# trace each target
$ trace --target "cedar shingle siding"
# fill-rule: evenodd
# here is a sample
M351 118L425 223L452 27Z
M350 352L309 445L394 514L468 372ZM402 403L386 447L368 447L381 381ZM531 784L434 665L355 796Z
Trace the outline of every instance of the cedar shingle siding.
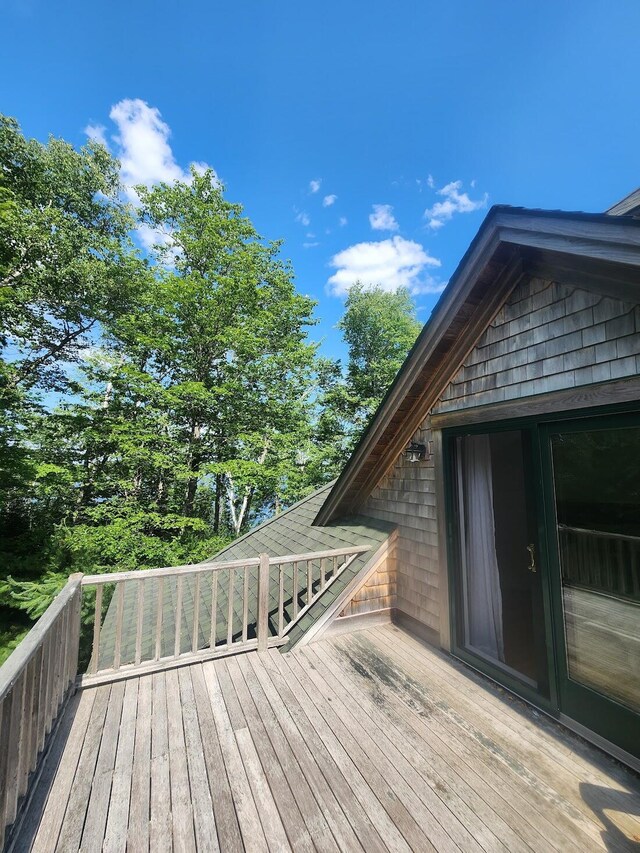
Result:
M433 408L434 413L450 412L502 401L519 399L542 393L637 375L640 371L640 307L592 292L532 277L518 286L482 335ZM400 456L393 467L380 481L361 509L367 515L398 525L397 562L397 608L437 631L440 627L439 574L440 569L434 469L430 464L413 465ZM431 436L428 415L413 440L426 444Z
M517 288L481 337L472 352L440 398L433 411L440 413L530 396L536 394L632 376L640 371L640 307L592 292L534 278Z

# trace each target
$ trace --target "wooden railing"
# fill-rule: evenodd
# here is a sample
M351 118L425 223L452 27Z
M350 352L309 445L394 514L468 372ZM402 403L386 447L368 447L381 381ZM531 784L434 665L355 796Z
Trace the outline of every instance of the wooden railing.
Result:
M370 549L370 545L279 557L268 555L225 563L212 563L91 576L73 575L51 605L0 669L0 851L3 847L6 828L14 821L70 688L77 683L79 653L87 644L81 637L82 596L94 594L94 620L89 665L80 683L96 683L190 663L203 659L256 649L260 651L286 643L288 633L358 555Z
M561 525L557 525L562 562L563 580L567 583L600 592L640 601L640 537Z
M93 642L89 666L82 682L86 684L173 667L183 663L255 649L262 651L285 643L292 627L358 555L370 549L370 545L275 557L263 554L258 557L221 563L210 563L82 577L83 590L95 589Z
M20 800L26 794L30 778L35 771L49 735L77 673L81 598L81 575L72 575L61 592L22 642L0 668L0 849L3 849L5 828L14 822Z

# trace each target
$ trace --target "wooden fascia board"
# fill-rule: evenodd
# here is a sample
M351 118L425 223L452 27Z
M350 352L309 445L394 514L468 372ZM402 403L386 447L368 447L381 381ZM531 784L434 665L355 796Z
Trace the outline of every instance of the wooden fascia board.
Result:
M455 411L432 414L431 425L435 430L517 418L554 413L573 412L594 407L609 406L637 402L640 398L640 377L634 376L617 380L573 387L531 396L522 400L516 399L496 402Z
M417 431L442 390L462 365L480 337L524 275L519 258L514 258L512 262L504 271L497 284L495 290L481 308L473 314L444 360L435 371L419 397L404 418L401 427L385 449L384 457L387 461L375 467L353 495L349 504L350 508L358 506L360 502L376 484Z
M613 251L613 247L640 246L640 223L632 218L602 217L591 219L567 216L540 215L533 212L523 213L500 210L495 213L494 220L495 227L500 233L500 240L516 241L521 245L534 245L539 248L544 248L547 241L563 241L554 243L566 247L575 246L578 253L589 254L588 245L600 247L595 256L602 250L609 260L617 260ZM608 252L605 247L611 247Z

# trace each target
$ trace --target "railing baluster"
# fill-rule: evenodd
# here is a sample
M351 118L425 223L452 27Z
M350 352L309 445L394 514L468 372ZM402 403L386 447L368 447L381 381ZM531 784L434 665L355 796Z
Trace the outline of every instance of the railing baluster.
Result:
M162 651L162 634L163 624L164 602L164 578L159 576L158 580L157 603L156 625L155 642L155 651L154 658L157 662L160 659Z
M126 582L122 581L117 583L116 588L117 599L116 620L116 630L113 669L120 669L121 659L122 633L123 623L124 601L124 585Z
M279 572L279 585L278 608L278 635L282 636L284 628L284 571L283 564L278 564Z
M338 560L337 556L333 556L332 574L332 578L336 577L337 571Z
M39 713L39 704L41 700L41 692L43 681L44 666L46 658L44 654L44 644L41 643L36 654L36 679L34 689L34 703L32 709L32 716L29 772L33 772L36 768L37 759L39 750L39 731L38 727Z
M244 566L243 604L242 636L242 641L246 644L248 637L248 609L249 587L249 572L248 567Z
M93 649L90 668L90 673L96 673L99 665L100 643L102 612L103 588L103 584L96 587L96 593L94 613Z
M142 639L143 627L144 605L144 579L139 579L137 582L137 611L136 634L135 661L136 665L140 664L142 655Z
M227 646L232 645L233 633L233 606L234 602L233 599L234 589L235 569L231 568L229 571L228 596L227 630Z
M52 720L56 718L61 704L63 689L65 664L67 648L67 633L69 618L69 609L68 607L60 614L59 621L60 625L58 642L56 649L56 657L57 661L56 676L51 712Z
M34 692L37 660L34 656L26 667L25 686L20 737L19 773L18 778L18 798L26 794L31 758L31 727L33 723L32 710L34 702Z
M326 583L326 557L322 557L320 565L320 590L324 590Z
M213 570L212 575L211 619L210 628L210 637L209 646L211 650L215 649L217 639L217 635L216 631L217 627L217 599L218 577L218 572Z
M59 622L57 618L55 622L52 626L50 632L49 653L47 689L44 712L45 728L45 735L49 734L52 720L51 713L51 708L55 684L56 660L56 653L58 637Z
M268 554L260 554L260 561L258 583L257 608L257 643L259 652L266 651L268 647L268 611L269 589L269 558Z
M39 701L38 724L38 752L41 752L44 746L47 723L47 699L50 694L51 674L51 669L53 626L49 630L43 641L43 675L40 692Z
M183 585L184 577L181 573L177 579L177 594L175 618L174 654L175 659L180 656L181 648L181 628L182 616L183 594Z
M312 592L312 584L313 578L312 574L313 562L314 561L308 560L306 561L307 567L307 605L311 604Z
M194 654L197 652L199 644L198 638L199 626L200 600L200 590L201 576L199 573L195 575L195 589L193 609L192 651Z
M14 822L17 811L20 755L20 727L23 711L25 680L25 671L23 670L9 694L10 702L5 699L4 708L7 713L8 739L6 746L6 775L4 781L6 794L5 809L4 813L0 818L6 826Z
M293 616L294 620L297 617L299 605L298 598L299 564L296 560L293 564Z

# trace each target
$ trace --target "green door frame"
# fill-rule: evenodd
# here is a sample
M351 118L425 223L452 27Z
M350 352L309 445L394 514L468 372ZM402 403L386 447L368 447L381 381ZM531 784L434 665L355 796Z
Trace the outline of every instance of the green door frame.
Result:
M551 606L553 610L553 621L556 626L556 666L558 690L558 707L562 713L624 750L636 758L640 758L640 715L618 701L569 678L564 627L563 596L560 556L556 532L555 496L551 442L551 435L564 432L582 432L631 426L640 426L640 414L610 414L601 416L581 419L577 422L555 420L551 423L542 425L540 429L545 509L548 517L546 526L547 540L547 552L550 560Z
M443 452L447 531L447 564L449 568L450 595L449 600L452 654L526 700L552 714L557 706L557 685L553 655L553 627L551 621L550 597L547 568L546 541L540 520L543 495L539 461L539 446L536 421L519 418L508 420L447 429L443 429ZM465 648L459 616L462 595L460 542L458 532L458 510L456 503L455 441L458 436L516 431L517 429L529 435L530 460L524 475L529 477L530 492L527 503L532 507L536 523L536 561L541 589L544 624L543 629L547 666L546 695L488 660L477 655Z
M634 756L639 757L640 716L619 705L624 714L611 713L613 700L605 699L590 688L580 686L579 692L567 677L558 546L555 534L555 501L549 436L561 426L568 430L582 428L582 424L604 428L633 418L640 425L640 410L637 402L619 405L486 422L442 429L446 528L447 533L446 554L449 582L450 641L452 654L517 695L555 717L571 719ZM458 530L458 509L456 505L455 439L459 436L515 430L527 431L531 438L531 496L536 513L538 542L538 559L544 615L544 634L546 643L548 667L548 696L543 695L515 677L464 648L459 615L461 588L461 561Z

